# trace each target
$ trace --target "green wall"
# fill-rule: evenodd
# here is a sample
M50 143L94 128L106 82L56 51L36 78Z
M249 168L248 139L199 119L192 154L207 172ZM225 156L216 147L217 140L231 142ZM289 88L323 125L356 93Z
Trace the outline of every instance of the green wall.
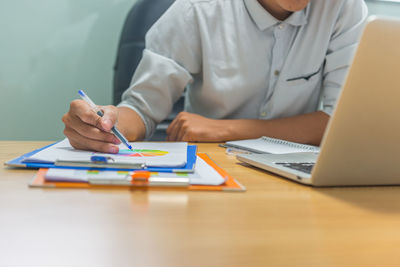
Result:
M400 17L400 2L399 0L395 1L380 1L372 0L370 1L366 1L369 9L369 14L381 15L397 17Z
M0 131L0 140L56 140L63 137L63 125L60 118L68 109L70 100L77 98L77 90L83 88L98 104L111 104L112 90L113 65L120 33L126 14L136 0L35 0L0 0Z
M0 0L0 132L0 140L57 140L63 137L63 125L60 118L68 109L70 100L77 98L77 89L84 89L99 104L110 104L112 100L112 70L121 28L126 15L135 0L38 0L34 1L26 0ZM400 17L400 4L380 4L376 2L368 2L372 14L384 14Z

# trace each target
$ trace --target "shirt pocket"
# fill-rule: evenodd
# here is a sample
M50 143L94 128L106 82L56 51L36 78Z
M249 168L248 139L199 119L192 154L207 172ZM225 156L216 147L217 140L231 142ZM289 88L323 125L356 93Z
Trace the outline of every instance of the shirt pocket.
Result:
M304 76L288 79L284 82L283 83L286 88L293 90L304 90L308 91L307 89L311 90L315 88L317 84L321 81L322 77L322 76L319 71L318 73L315 73L311 76Z
M321 66L317 71L308 73L304 75L297 76L290 78L289 78L285 81L289 84L297 85L300 84L304 84L304 82L311 82L316 79L316 78L321 76Z
M321 89L322 80L322 76L321 71L309 77L301 77L294 79L288 79L280 82L275 92L272 100L275 112L273 112L277 117L281 117L297 115L306 113L316 111L318 107L319 97Z

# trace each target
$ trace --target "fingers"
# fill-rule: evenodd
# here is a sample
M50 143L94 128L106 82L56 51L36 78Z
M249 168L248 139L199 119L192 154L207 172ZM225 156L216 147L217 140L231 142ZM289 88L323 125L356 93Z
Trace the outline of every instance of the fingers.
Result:
M171 123L167 129L167 141L175 141L179 140L177 138L179 134L182 122L182 117L183 111L176 116L176 117Z
M70 109L68 113L67 114L72 118L76 117L77 118L78 118L83 122L87 124L92 125L100 129L102 129L101 124L101 117L95 113L92 109L85 101L81 100L75 100L70 103Z
M101 108L104 114L101 120L101 125L103 130L104 129L106 131L111 131L111 128L115 125L117 124L118 112L118 111L117 107L113 106L109 105L111 106L104 106Z
M69 113L71 116L75 116L87 124L95 126L95 127L109 132L114 125L116 124L118 115L118 109L114 106L104 106L100 107L103 113L103 117L101 117L93 111L93 110L85 101L81 100L75 100L71 102L70 107Z
M119 152L119 147L110 143L90 139L85 137L81 135L73 129L71 128L65 128L64 133L68 138L70 142L70 143L74 148L82 150L93 150L105 153L110 153L114 154Z
M104 114L102 117L95 113L87 103L82 100L73 100L70 105L70 110L63 116L62 120L65 125L64 133L74 148L88 150L93 150L108 153L118 153L118 148L117 144L121 143L110 131L113 126L117 121L118 114L117 107L109 106L100 107Z
M120 142L112 133L106 132L99 129L82 121L81 119L75 116L70 116L68 114L64 115L62 119L66 127L66 128L70 128L72 129L80 135L89 139L97 140L98 141L107 142L115 144L119 144Z
M175 133L176 129L175 130L176 126L176 125L172 123L176 120L174 120L168 127L166 133L167 131L167 141L175 141L176 135L176 131Z
M176 140L179 141L184 141L183 138L185 136L187 136L189 128L188 122L184 121L180 123L180 125L179 129L177 133L177 137Z
M191 139L188 132L187 132L184 134L183 135L180 140L184 142L194 142L196 141L192 140Z
M217 139L215 133L219 130L215 130L221 127L220 122L213 120L207 118L199 115L186 112L182 112L178 114L178 115L168 128L167 131L168 136L167 141L184 141L188 142L197 141L216 141Z

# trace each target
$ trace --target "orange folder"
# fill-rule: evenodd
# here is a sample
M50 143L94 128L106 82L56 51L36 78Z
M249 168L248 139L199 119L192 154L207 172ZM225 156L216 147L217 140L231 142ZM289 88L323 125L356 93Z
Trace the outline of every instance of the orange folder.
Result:
M41 168L37 173L32 180L29 185L30 187L39 188L80 188L93 189L97 188L100 189L104 188L121 189L133 189L150 187L145 183L126 185L96 185L85 182L51 182L45 180L45 176L48 170L49 169ZM230 191L243 192L246 190L244 186L239 183L224 170L215 163L207 154L203 153L196 154L201 158L208 164L216 170L221 176L225 178L225 183L221 185L216 186L198 185L192 185L181 187L174 187L174 189L196 190L215 191ZM162 187L158 186L158 188L166 189L171 187ZM151 186L151 188L155 188L155 186Z

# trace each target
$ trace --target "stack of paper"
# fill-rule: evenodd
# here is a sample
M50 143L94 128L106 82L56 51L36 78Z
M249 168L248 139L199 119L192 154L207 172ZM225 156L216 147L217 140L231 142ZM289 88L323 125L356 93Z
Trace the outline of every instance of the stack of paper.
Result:
M126 149L121 144L119 154L109 154L78 150L74 149L66 138L65 140L32 152L6 163L11 166L41 168L31 183L31 187L92 187L100 185L105 186L115 185L124 186L179 186L194 190L221 190L244 191L244 187L231 177L205 154L197 152L197 147L189 145L185 142L132 142L133 150Z

